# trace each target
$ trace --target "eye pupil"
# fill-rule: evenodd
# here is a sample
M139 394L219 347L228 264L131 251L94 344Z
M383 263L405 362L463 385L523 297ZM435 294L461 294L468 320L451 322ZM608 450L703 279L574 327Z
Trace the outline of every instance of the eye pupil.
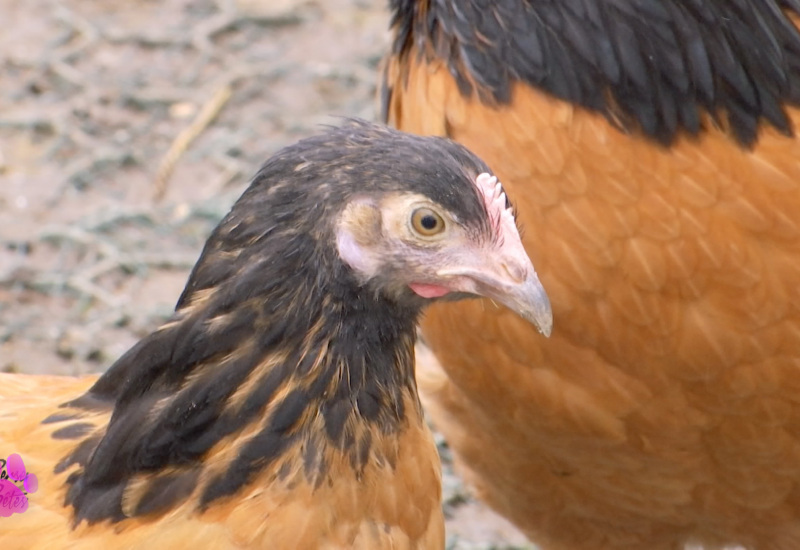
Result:
M410 220L413 230L420 235L424 237L431 237L442 233L445 229L445 222L438 213L431 209L423 207L417 209L413 212Z
M422 218L420 223L424 229L429 230L435 229L439 221L432 215L426 215L422 217Z

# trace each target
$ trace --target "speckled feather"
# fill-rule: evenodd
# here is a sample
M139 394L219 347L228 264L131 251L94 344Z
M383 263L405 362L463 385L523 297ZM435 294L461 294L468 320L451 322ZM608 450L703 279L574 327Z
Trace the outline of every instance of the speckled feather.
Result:
M434 306L425 316L422 333L442 363L418 364L418 378L425 408L452 446L463 470L485 499L547 550L674 550L692 542L715 550L726 544L761 550L800 549L800 164L800 142L784 135L798 120L798 32L780 7L797 13L798 3L748 0L501 2L479 11L480 2L394 1L395 47L386 65L384 98L388 120L403 130L450 137L468 146L491 164L517 206L527 248L552 299L556 330L548 341L535 338L533 330L507 312L479 302ZM705 111L729 113L730 121L718 126ZM615 44L626 40L625 58ZM502 21L508 32L492 31ZM608 118L628 129L622 133Z

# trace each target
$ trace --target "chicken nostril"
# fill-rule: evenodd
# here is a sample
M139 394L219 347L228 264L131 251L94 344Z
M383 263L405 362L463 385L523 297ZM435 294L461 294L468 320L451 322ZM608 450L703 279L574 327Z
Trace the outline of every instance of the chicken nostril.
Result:
M524 266L514 263L510 263L502 260L501 265L502 267L515 283L521 283L525 281L527 277L527 270Z

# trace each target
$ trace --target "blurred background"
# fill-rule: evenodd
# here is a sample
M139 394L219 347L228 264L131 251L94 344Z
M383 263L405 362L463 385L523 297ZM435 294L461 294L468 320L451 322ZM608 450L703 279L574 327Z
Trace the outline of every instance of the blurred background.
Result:
M376 86L381 57L389 46L387 0L114 0L0 0L0 17L5 24L0 37L0 367L3 371L74 375L103 371L120 355L169 316L208 234L243 190L262 162L279 148L316 131L321 124L337 124L336 115L377 120ZM453 471L447 447L437 435L444 464L443 478L449 549L532 548L515 529L474 500Z

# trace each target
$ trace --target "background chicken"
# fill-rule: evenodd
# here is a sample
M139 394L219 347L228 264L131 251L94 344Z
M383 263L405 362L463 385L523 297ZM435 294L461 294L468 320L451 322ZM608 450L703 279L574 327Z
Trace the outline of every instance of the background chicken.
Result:
M507 198L484 164L461 146L438 138L418 138L357 121L286 148L269 160L209 239L170 320L130 349L99 380L1 375L0 448L14 448L41 483L26 512L6 521L0 543L11 548L187 547L354 548L443 548L444 540L438 456L420 409L414 376L413 349L418 313L433 298L481 294L509 306L549 335L552 321L548 299L522 246Z
M392 0L394 42L384 75L385 118L404 131L450 136L485 157L517 200L527 248L552 298L556 329L550 341L534 338L533 330L510 314L476 302L433 307L423 323L424 337L442 363L420 365L420 386L436 425L445 433L469 477L488 501L547 549L675 549L694 542L713 548L732 543L760 550L800 549L800 226L800 147L792 132L800 116L793 106L800 100L800 37L793 23L800 6L795 0L739 0L507 2Z

